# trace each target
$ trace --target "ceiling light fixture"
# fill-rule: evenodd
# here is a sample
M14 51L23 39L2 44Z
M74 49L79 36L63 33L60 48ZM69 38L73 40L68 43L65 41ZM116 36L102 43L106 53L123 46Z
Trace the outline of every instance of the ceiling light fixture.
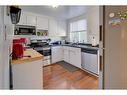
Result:
M60 5L52 5L53 8L56 8Z

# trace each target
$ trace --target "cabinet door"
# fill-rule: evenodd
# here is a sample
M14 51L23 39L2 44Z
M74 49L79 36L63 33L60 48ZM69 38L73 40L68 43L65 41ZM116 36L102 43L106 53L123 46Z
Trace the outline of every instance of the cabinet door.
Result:
M49 36L53 37L51 36L55 37L53 36L58 36L58 34L57 29L58 31L57 26L57 21L53 19L50 19L49 22Z
M59 21L58 24L58 32L59 36L66 36L66 22L64 21Z
M41 17L38 16L37 19L37 29L48 30L48 19L47 18Z
M34 26L36 26L36 16L35 16L31 14L27 14L27 25Z
M27 23L27 14L23 12L22 11L20 18L20 20L18 24L21 25L26 25Z
M75 66L75 54L76 56L75 51L71 50L69 51L70 55L70 64Z
M81 49L79 47L76 51L75 49L76 54L75 55L75 60L74 65L77 67L81 68Z
M71 64L77 67L81 68L81 52L80 48L76 48L70 47L70 64Z
M62 46L55 46L53 47L52 48L52 63L55 63L59 61L62 61L63 57L63 51Z
M70 63L70 61L69 58L70 60L69 48L65 46L63 48L63 60L66 62Z
M12 65L13 77L13 89L42 89L43 85L43 81L42 77L43 79L43 75L42 64L43 64L42 60L36 60L38 61L28 62L23 64L19 64L15 65L17 64Z

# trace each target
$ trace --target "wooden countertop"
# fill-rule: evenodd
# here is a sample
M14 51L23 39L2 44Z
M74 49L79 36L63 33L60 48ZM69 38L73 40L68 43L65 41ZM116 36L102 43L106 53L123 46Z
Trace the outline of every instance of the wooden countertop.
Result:
M26 49L28 50L24 51L24 56L32 56L30 57L25 57L14 60L12 60L12 64L17 64L29 62L40 60L44 59L43 58L43 55L42 55L36 51L32 49Z

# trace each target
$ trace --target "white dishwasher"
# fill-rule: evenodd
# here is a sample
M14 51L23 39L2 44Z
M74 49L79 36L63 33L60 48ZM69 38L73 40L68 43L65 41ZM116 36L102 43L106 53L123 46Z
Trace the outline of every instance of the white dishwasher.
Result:
M82 48L81 52L82 51L81 55L82 53L81 57L82 56L81 60L82 58L82 64L81 62L82 68L95 74L99 75L99 70L98 57L98 50L94 49L90 49Z

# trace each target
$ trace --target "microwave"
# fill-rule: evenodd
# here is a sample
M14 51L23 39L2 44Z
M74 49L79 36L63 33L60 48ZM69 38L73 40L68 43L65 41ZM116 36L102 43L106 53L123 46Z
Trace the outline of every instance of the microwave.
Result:
M16 25L14 31L14 35L36 35L36 27L35 26L31 26L21 25Z

